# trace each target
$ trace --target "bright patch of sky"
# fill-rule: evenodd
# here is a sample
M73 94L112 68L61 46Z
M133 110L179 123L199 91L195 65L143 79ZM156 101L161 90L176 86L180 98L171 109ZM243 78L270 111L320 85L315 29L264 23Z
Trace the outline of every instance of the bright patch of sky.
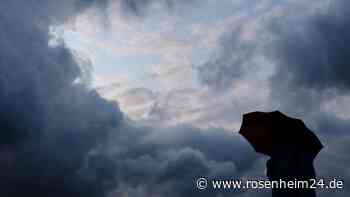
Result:
M94 69L93 73L94 77L93 84L104 97L118 101L122 109L133 119L138 120L174 123L189 123L204 127L218 125L231 128L234 123L230 122L232 118L225 122L221 119L215 122L214 114L208 106L215 108L223 102L233 102L226 97L212 99L207 90L199 85L196 74L196 67L207 61L215 52L219 38L231 21L233 16L239 15L247 5L246 1L223 0L218 3L214 0L206 0L189 7L177 7L171 11L155 6L151 7L145 16L139 17L128 17L114 10L119 3L112 4L108 10L108 21L94 10L89 10L70 24L66 24L63 28L63 37L67 45L78 53L91 59ZM237 88L250 88L246 85Z

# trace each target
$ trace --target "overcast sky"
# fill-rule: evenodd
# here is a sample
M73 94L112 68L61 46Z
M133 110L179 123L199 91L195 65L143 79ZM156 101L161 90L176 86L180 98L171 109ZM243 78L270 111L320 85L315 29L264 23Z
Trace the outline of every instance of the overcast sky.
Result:
M94 197L141 196L219 196L223 195L252 196L270 196L268 192L257 193L253 191L231 193L211 192L199 193L194 186L194 178L199 177L235 178L250 177L264 177L264 163L266 158L254 152L248 143L237 134L242 120L242 114L253 111L266 111L279 110L293 117L300 118L318 135L325 146L314 164L319 177L344 179L346 186L350 180L349 132L350 126L350 46L350 15L347 9L350 5L347 0L219 0L45 0L5 0L0 3L0 113L0 167L5 176L0 181L0 196L74 196ZM335 193L319 191L320 196L348 197L350 190L346 188Z
M94 77L93 86L97 87L102 96L119 102L121 107L132 119L153 124L175 125L181 123L187 123L202 127L223 127L229 130L238 130L241 113L248 110L263 109L267 95L267 90L255 87L261 82L252 81L233 84L225 90L219 93L213 93L211 89L201 82L198 70L220 53L220 41L222 37L241 23L240 21L259 6L263 6L264 2L257 2L250 5L243 1L224 0L219 3L212 1L199 1L175 3L169 8L164 1L154 1L134 14L132 10L125 10L121 2L112 2L107 9L107 14L102 16L94 10L87 11L60 29L68 46L91 59L94 69L93 73ZM258 74L262 81L271 73L271 65L261 60L265 70ZM247 24L246 39L256 39L254 33L255 24ZM119 7L125 11L115 11Z

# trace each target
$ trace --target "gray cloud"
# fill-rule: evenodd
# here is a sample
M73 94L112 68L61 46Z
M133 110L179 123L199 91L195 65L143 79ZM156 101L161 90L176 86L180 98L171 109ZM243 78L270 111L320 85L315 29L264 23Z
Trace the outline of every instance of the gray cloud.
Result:
M341 95L347 95L349 87L348 74L348 56L349 50L345 43L349 40L348 31L348 14L344 8L348 5L346 1L339 0L331 2L312 2L305 4L289 2L289 1L271 4L267 3L251 8L254 12L247 16L241 16L233 23L234 27L228 27L227 31L221 39L218 54L211 60L199 68L199 77L203 85L211 87L215 91L219 89L227 90L239 82L245 80L261 80L260 74L274 66L274 71L263 76L270 84L265 88L270 90L270 106L286 111L295 115L312 116L322 119L317 113L321 113L321 109L324 102Z
M220 48L217 56L211 59L203 65L199 66L199 74L201 83L208 86L217 88L224 89L231 86L234 81L242 79L243 77L252 67L253 62L258 49L256 40L253 40L253 42L247 41L242 39L244 32L244 25L238 24L228 33L224 34L220 40Z
M194 189L194 179L200 176L226 178L249 176L263 177L263 161L241 137L220 129L199 130L188 126L178 126L170 128L154 128L138 126L125 120L117 104L103 99L95 91L74 82L83 72L72 52L62 44L54 47L47 45L50 39L49 32L50 25L64 22L89 8L104 8L106 1L79 0L71 1L45 1L29 0L24 2L17 0L4 1L0 5L0 84L0 128L1 132L0 145L0 167L2 172L0 182L0 196L82 196L86 197L123 195L134 196L191 196L195 195L206 196L214 196L212 192L200 193ZM335 169L327 171L333 164L334 158L341 164L347 164L349 160L345 153L347 149L345 137L343 142L332 141L336 145L326 151L318 167L323 175L340 174L346 168L340 165ZM240 53L244 58L235 57L226 59L222 68L230 70L226 65L233 63L240 65L243 60L250 57L249 50L256 48L249 44L241 46L241 41L233 39L236 44L229 51L244 50ZM308 89L325 89L325 87L347 87L346 78L335 82L330 80L337 75L333 74L319 85L313 81L302 86ZM228 84L229 79L239 76L233 72L220 72L218 76L226 73L230 74L223 81L215 80L214 76L207 77L206 84L218 81L222 88ZM344 131L349 126L344 122L341 126L329 117L322 128L334 129L334 123ZM132 12L138 12L145 5L134 1L126 1ZM258 193L234 193L245 196L254 196ZM215 192L216 196L234 194ZM295 84L296 76L286 84ZM285 45L281 43L280 53L285 54L283 50ZM335 152L340 152L342 157L337 158ZM244 66L236 72L243 73ZM301 66L291 73L298 73ZM303 82L308 83L305 76ZM167 4L173 1L163 1ZM346 196L342 193L338 196Z
M80 67L77 63L73 53L62 44L55 47L49 46L49 26L69 19L97 2L93 1L39 1L31 0L25 1L1 1L0 8L0 26L2 30L0 34L0 94L1 98L0 107L0 124L1 132L0 151L1 159L0 163L2 174L0 196L21 196L25 195L36 196L97 196L104 193L106 186L96 179L90 180L84 179L78 172L81 164L87 155L104 137L108 132L108 128L118 126L122 120L122 115L116 103L108 102L100 97L95 91L90 91L84 85L73 83L81 73Z
M349 40L349 29L347 28L349 24L348 15L344 8L349 2L339 0L327 4L319 11L301 15L295 17L289 16L284 19L285 23L278 23L275 21L270 22L271 33L274 37L271 47L271 58L277 63L276 72L271 78L270 82L273 89L271 96L275 101L282 108L288 111L292 111L297 114L309 114L322 132L328 130L328 131L337 132L337 130L346 130L342 127L344 121L333 118L326 112L321 110L324 103L341 95L348 95L349 91L349 82L347 76L350 72L348 68L349 60L348 58L349 50L345 43ZM332 124L334 128L324 127L327 125Z
M103 5L96 1L28 1L10 0L0 4L0 73L0 127L1 131L0 146L0 166L2 174L0 181L0 196L22 196L78 196L91 197L112 195L127 194L131 196L147 196L151 195L186 196L199 195L194 187L194 178L200 176L242 176L257 159L252 150L242 138L235 137L223 130L213 130L203 131L189 127L155 128L137 127L126 121L117 104L101 98L97 92L75 81L85 72L72 52L62 43L56 46L49 46L49 29L50 25L63 23L92 6ZM241 157L231 151L242 149Z
M318 90L322 90L331 88L344 89L348 89L350 84L349 78L347 77L350 72L349 67L349 59L350 49L346 44L350 38L349 33L350 29L348 27L350 22L348 13L344 8L350 5L348 1L335 1L330 3L324 12L312 14L306 18L298 19L291 18L284 23L277 25L273 23L273 33L277 36L276 40L274 56L280 65L274 80L279 81L284 78L290 80L290 83L301 88L309 88Z
M314 1L303 4L289 1L267 3L253 8L254 12L237 18L221 39L218 54L199 68L199 76L202 83L213 90L213 96L220 94L217 90L229 91L233 84L246 80L257 80L265 70L270 69L268 64L272 64L275 68L271 74L263 76L268 83L266 88L270 90L270 97L268 105L272 108L276 108L311 122L310 126L321 138L326 147L315 163L319 177L331 178L336 177L348 182L350 178L347 166L349 159L347 155L348 132L349 128L348 120L342 120L333 115L321 110L325 101L348 93L347 64L348 49L345 43L348 39L348 19L346 9L348 3L344 0L337 0L328 5L326 1L319 3ZM218 158L213 155L227 155L217 153L213 148L208 152L206 145L221 144L229 150L243 150L237 142L226 143L222 141L225 137L219 135L217 130L215 136L205 137L193 132L195 136L187 136L192 133L189 129L177 128L175 136L156 132L157 137L151 138L145 137L141 139L154 139L141 144L149 144L152 148L141 147L134 150L143 150L148 153L157 152L141 159L139 163L147 163L150 169L159 169L156 174L165 175L166 179L160 179L165 190L176 196L183 194L194 195L189 187L190 183L181 184L181 179L190 180L198 174L212 175L224 177L228 175L239 177L244 174L262 176L263 164L252 158L242 161L238 160L251 154L240 155L235 152L234 157L228 159ZM141 192L163 194L162 189L149 189L154 185L158 185L157 178L153 178L145 187L132 187L133 183L128 184L130 192L137 194ZM173 159L164 159L170 165L166 167L159 163L153 161L164 160L163 156L156 150L164 150ZM250 192L238 195L247 196L264 196L270 194ZM337 196L347 196L349 191L345 189L331 194ZM198 166L198 172L188 172L188 165ZM331 193L319 190L320 196L327 196ZM202 146L196 144L196 139L200 139ZM219 168L223 173L214 174ZM247 163L253 164L242 169ZM257 169L252 165L258 165Z
M224 178L241 177L247 174L258 176L263 176L263 166L259 165L259 170L253 170L253 166L259 159L249 145L240 136L231 134L226 131L220 129L200 130L185 126L179 126L170 128L124 128L129 133L126 137L132 139L132 142L121 135L126 135L121 133L111 137L111 146L118 146L114 150L110 147L107 148L105 154L109 154L115 161L117 168L115 172L119 185L114 191L117 194L127 193L138 197L137 193L141 192L143 196L148 195L190 196L197 195L206 196L219 195L220 193L211 191L199 193L195 186L195 179L199 177L206 177L210 178L219 177ZM242 151L232 153L232 150L240 150Z
M348 131L350 127L347 119L340 119L323 108L326 102L340 96L349 95L349 48L347 44L349 40L349 12L345 11L349 5L349 1L341 0L335 1L309 2L302 4L290 2L277 3L272 6L270 5L256 12L250 17L245 17L233 28L228 28L226 33L222 38L219 54L210 61L202 66L199 75L203 85L208 86L217 94L217 89L229 90L237 82L248 79L256 80L250 76L255 76L263 71L266 64L272 64L275 68L273 73L265 79L270 83L266 88L270 90L269 106L274 107L290 114L307 120L321 137L327 148L316 163L321 176L342 178L347 182L350 178L347 168L349 161L346 152L348 141ZM337 196L347 196L349 191L345 189L331 194ZM257 63L250 60L262 57L266 61L258 62L260 69L256 70ZM320 191L320 196L328 196L329 192ZM248 32L241 30L252 25ZM246 33L253 36L245 40ZM335 165L334 160L338 160Z

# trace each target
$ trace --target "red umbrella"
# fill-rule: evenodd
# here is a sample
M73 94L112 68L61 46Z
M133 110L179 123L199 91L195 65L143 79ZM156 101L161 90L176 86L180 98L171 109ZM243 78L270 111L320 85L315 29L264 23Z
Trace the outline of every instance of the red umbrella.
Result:
M243 119L241 127L239 133L244 136L257 152L261 153L272 156L271 155L274 150L278 149L280 144L285 144L298 146L302 150L308 152L315 157L323 147L322 144L314 133L306 127L302 120L289 117L278 111L272 112L254 112L248 113L243 115Z

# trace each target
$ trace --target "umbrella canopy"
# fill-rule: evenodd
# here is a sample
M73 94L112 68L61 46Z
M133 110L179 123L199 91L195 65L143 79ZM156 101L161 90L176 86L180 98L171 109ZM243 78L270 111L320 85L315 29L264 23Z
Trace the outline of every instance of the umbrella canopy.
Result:
M314 133L306 127L302 120L289 117L278 111L273 112L254 112L248 113L243 115L243 119L241 127L239 133L244 136L257 152L265 154L271 156L272 152L280 147L279 145L290 145L299 147L301 150L310 153L314 158L324 146L322 144Z

